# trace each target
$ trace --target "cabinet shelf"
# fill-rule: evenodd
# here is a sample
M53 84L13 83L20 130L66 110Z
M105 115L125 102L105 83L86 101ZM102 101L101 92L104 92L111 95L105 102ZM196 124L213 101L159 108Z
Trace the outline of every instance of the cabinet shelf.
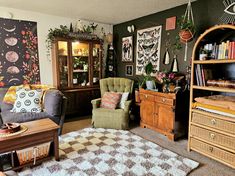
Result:
M235 59L216 59L218 60L214 59L212 60L194 60L193 63L196 64L215 64L230 63L235 63Z
M191 88L195 89L204 90L211 91L224 92L231 93L235 93L235 89L229 88L214 87L212 86L201 86L193 85L193 87Z
M88 71L87 70L83 70L77 69L72 71L75 73L88 73Z
M58 54L59 57L68 57L68 55L62 54Z
M78 55L74 54L71 56L76 57L81 57L88 58L90 56L86 55Z

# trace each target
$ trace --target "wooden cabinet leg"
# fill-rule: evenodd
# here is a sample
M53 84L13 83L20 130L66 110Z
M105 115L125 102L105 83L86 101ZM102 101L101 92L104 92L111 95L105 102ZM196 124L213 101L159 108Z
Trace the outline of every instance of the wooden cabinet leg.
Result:
M54 134L54 152L55 160L58 161L59 161L59 147L58 136L58 132L57 130Z
M175 135L170 133L171 134L168 134L166 135L168 139L173 140L171 141L175 141Z

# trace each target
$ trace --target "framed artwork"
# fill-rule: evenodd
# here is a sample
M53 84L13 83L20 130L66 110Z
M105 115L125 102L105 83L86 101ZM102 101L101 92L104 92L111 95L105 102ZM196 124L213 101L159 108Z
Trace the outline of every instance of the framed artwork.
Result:
M176 27L176 16L168 18L166 20L166 28L167 32L169 30L174 30Z
M161 36L162 26L157 26L149 28L138 30L137 33L137 37L136 56L136 75L140 75L144 73L144 69L145 65L149 63L150 61L153 65L153 76L155 75L158 70L159 72L160 56Z
M123 37L122 40L122 61L125 62L133 62L133 37L131 36L127 36L129 37Z
M1 45L0 52L0 87L8 87L13 85L26 84L40 84L40 75L39 64L38 49L37 26L37 22L10 19L0 18L0 47Z
M125 68L126 72L126 76L133 76L133 65L126 65L126 70Z

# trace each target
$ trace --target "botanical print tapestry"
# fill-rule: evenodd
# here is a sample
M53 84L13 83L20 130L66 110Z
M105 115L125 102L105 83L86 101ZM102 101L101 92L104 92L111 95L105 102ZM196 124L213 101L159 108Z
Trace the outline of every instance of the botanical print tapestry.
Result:
M149 63L150 61L153 65L153 74L154 76L156 72L159 71L160 57L161 36L161 34L162 26L156 26L150 28L139 30L137 32L137 40L136 59L136 75L140 75L144 73L144 69L145 65Z
M27 83L32 84L36 84L40 83L39 61L38 54L37 26L36 22L16 20L0 18L0 87L8 87L12 85L26 84Z

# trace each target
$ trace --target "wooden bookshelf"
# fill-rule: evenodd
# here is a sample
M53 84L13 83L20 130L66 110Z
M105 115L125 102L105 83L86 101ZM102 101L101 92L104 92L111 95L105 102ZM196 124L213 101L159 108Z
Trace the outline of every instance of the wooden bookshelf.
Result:
M205 31L197 40L194 46L192 56L191 77L190 98L189 128L188 151L193 150L218 161L231 167L235 169L235 141L235 122L235 118L223 115L220 115L213 113L193 108L194 99L199 96L208 96L208 92L212 95L222 94L224 93L228 96L235 93L235 89L222 87L206 86L206 82L210 79L215 80L223 79L224 80L230 80L235 77L234 72L230 71L235 69L234 67L235 59L219 59L203 60L199 60L199 49L204 45L208 43L219 43L224 42L229 40L226 37L223 42L219 39L223 38L230 32L232 39L235 35L235 25L217 25ZM206 69L212 70L212 78L206 79L205 70ZM203 82L204 86L198 86ZM204 64L208 64L209 65L201 66ZM230 69L223 69L228 67ZM200 80L204 79L203 81Z

